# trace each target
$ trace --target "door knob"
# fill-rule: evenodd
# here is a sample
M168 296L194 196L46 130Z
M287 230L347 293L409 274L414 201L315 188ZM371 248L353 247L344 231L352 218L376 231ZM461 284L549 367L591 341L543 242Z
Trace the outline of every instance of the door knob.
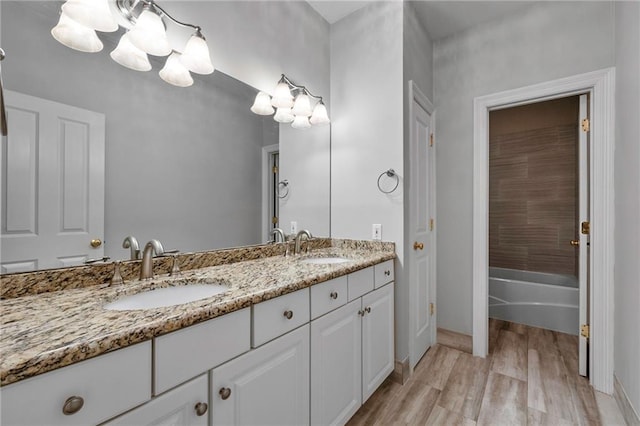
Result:
M91 247L96 248L100 247L102 245L102 241L101 240L96 238L97 239L92 239L90 242Z
M424 248L424 243L414 242L413 248L415 249L413 250L423 250Z
M572 240L571 239L570 244L575 247L579 246L579 240Z

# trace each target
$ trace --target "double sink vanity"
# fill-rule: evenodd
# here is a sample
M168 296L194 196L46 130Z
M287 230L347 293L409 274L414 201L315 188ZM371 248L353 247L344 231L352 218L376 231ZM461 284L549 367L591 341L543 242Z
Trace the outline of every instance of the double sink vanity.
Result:
M30 293L23 290L12 292L2 289L0 336L1 424L83 424L138 425L164 423L192 425L344 424L394 369L394 244L386 243L316 238L312 252L296 256L284 256L286 243L210 252L199 256L185 255L183 263L190 263L178 277L160 274L151 280L126 279L124 284L112 287L103 276L94 283L73 283L67 272L60 289ZM3 286L16 286L16 277L2 276ZM22 278L35 288L32 277L24 273ZM139 262L123 265L133 272Z

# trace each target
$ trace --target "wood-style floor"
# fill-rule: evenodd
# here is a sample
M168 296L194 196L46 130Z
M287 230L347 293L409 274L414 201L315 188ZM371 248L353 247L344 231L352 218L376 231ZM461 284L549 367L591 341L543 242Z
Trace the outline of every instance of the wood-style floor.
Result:
M599 425L601 422L594 391L586 379L578 375L578 340L577 336L490 319L490 355L485 359L474 357L463 347L455 348L441 344L434 345L417 365L414 373L403 386L388 378L381 386L350 420L348 425L563 425Z

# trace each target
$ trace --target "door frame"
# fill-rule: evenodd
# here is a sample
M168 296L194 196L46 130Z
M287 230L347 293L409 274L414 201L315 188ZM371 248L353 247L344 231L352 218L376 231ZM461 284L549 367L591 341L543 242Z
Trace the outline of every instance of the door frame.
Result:
M474 98L473 243L473 303L473 356L486 357L488 349L488 189L489 111L584 93L591 93L590 163L591 173L590 202L591 226L591 261L589 269L591 280L590 296L591 304L590 314L589 379L596 390L609 394L613 393L613 330L614 201L614 113L615 68L613 67Z
M271 227L269 207L270 190L271 166L270 162L272 154L279 151L279 144L273 144L262 147L262 213L261 217L262 227L262 236L260 240L267 241Z
M409 126L409 140L413 142L414 132L413 124L414 108L414 101L419 104L430 116L430 129L435 139L435 122L436 112L433 105L426 95L423 93L413 80L409 80L408 85L408 105L410 125ZM410 358L413 354L415 345L414 336L416 331L414 322L415 318L414 306L412 302L415 296L415 290L411 284L415 272L413 263L411 259L412 248L412 238L405 238L405 262L409 280L409 347L408 358L411 375L414 369L410 366L414 363ZM430 202L431 216L436 224L436 159L435 142L429 161L430 173L429 177L430 179ZM431 303L436 303L436 282L437 226L434 226L432 237L432 253L430 263L430 287L429 291ZM432 317L431 340L432 344L436 343L437 314L437 309ZM408 167L405 174L411 178L411 171ZM409 182L409 187L411 187L412 182ZM409 231L407 228L407 236Z

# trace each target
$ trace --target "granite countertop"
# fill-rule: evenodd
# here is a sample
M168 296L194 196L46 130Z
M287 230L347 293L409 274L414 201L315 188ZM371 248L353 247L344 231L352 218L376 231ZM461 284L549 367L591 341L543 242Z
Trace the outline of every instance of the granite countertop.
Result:
M124 347L279 296L394 258L396 252L388 249L374 250L358 248L331 247L314 250L311 254L294 257L276 256L209 267L185 272L179 278L162 276L149 281L130 281L116 287L101 285L25 296L0 301L0 386L6 385L120 348ZM190 282L221 283L230 286L228 291L199 301L163 308L127 311L104 310L103 305L124 296L154 288L185 284ZM309 257L335 256L349 258L350 262L334 264L309 264L300 262L300 258Z

